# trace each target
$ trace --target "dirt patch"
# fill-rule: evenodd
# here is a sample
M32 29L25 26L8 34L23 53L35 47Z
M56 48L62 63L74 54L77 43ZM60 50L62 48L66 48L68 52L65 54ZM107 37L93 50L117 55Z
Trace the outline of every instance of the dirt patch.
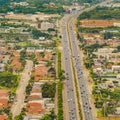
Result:
M81 22L80 20L80 25L83 27L105 27L114 26L114 23L120 23L120 21L110 20L82 20Z
M52 58L52 54L49 52L45 52L43 57L42 55L41 57L40 52L36 52L36 56L37 60L38 61L51 60Z
M33 72L33 74L35 81L38 81L43 78L47 76L48 74L48 68L45 66L39 66L35 67L35 68Z

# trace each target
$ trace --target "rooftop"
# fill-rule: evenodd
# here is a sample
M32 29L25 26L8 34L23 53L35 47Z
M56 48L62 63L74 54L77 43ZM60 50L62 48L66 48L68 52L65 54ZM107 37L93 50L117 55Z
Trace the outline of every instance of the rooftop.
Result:
M45 110L43 109L41 104L36 102L31 102L33 103L28 103L27 106L27 112L30 114L40 114L45 112Z

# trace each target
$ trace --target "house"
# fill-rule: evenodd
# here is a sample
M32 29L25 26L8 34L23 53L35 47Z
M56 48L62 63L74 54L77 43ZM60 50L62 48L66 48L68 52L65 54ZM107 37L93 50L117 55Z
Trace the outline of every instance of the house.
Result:
M27 6L30 5L26 2L18 2L20 3L15 2L12 4L17 5L23 6Z
M31 101L33 102L28 102L26 106L26 111L27 109L28 114L39 114L37 115L41 114L44 114L45 113L45 109L43 109L42 104L39 102L33 101L35 102Z
M3 109L9 106L9 104L8 99L2 99L1 97L0 102L0 109Z
M5 115L0 115L0 120L7 120L7 116Z
M45 37L39 37L39 40L45 40Z
M26 51L26 54L30 54L35 52L35 48L33 47L28 47Z
M42 97L42 93L34 90L35 91L32 91L28 97L29 102L30 101L35 100L40 100Z
M45 66L38 66L40 65L36 66L33 73L33 77L35 78L35 81L38 81L44 77L46 77L48 74L48 68Z
M5 70L5 64L4 63L0 63L0 72L6 71Z
M120 65L113 65L112 67L112 71L115 72L120 72Z
M20 58L18 57L13 57L11 61L11 65L13 69L14 70L21 69L22 65L21 61L20 63Z
M41 119L43 115L28 115L24 117L24 120L40 120L40 117Z
M52 59L52 53L51 52L44 51L44 52L39 52L39 51L36 51L35 55L36 54L37 61L51 60ZM44 53L44 54L41 53ZM42 55L41 55L42 54ZM43 55L43 56L42 56Z
M32 92L40 92L41 91L41 87L39 86L42 85L38 82L34 82L34 84L32 88Z
M103 70L100 66L100 68L93 69L93 71L99 75L103 73Z
M0 90L0 99L3 99L4 98L8 99L9 90Z
M52 103L50 98L45 98L44 103L45 101L45 107L48 109L52 109L56 106L55 105L53 102Z
M99 48L97 52L93 52L94 54L98 56L98 58L103 57L109 59L109 57L115 49L113 48Z
M43 30L48 30L50 28L54 28L55 27L54 23L46 22L42 22L41 25L40 29Z
M120 115L120 107L117 107L115 113L115 114Z
M119 74L116 76L118 80L119 78L120 80L120 74Z

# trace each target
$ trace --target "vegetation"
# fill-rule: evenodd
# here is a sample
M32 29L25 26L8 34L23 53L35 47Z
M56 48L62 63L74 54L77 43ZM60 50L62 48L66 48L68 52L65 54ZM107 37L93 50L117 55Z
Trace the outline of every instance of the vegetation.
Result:
M64 72L61 67L61 53L58 49L57 51L58 63L58 76L60 80L63 80L65 78L64 73Z
M62 82L58 82L58 111L57 120L63 120L63 100L62 95L63 83Z
M46 114L39 120L54 120L56 117L53 110L52 110L50 114Z
M0 85L1 87L12 88L19 86L18 85L19 80L17 75L13 75L12 73L6 72L1 72L0 75Z
M51 38L50 37L50 35L46 33L43 33L39 30L36 29L32 30L32 35L34 39L39 39L39 37Z
M26 95L29 95L32 89L32 88L34 81L32 77L29 81L29 82L26 88Z
M120 28L119 27L111 26L111 27L95 27L95 28L94 27L93 28L88 28L88 27L79 27L79 25L78 25L78 30L80 33L100 33L101 31L103 31L103 30L117 30L120 31ZM114 35L120 37L119 31L118 33L110 33ZM105 32L107 34L108 32ZM78 23L79 24L79 23Z
M33 0L35 1L31 0L28 1L26 0L29 4L29 6L19 6L21 5L14 6L10 6L11 0L0 0L1 1L0 4L0 12L2 13L6 13L10 11L12 11L16 13L32 14L33 14L37 12L42 12L50 14L57 13L63 13L64 11L63 7L59 4L54 5L56 6L51 6L47 3L50 3L46 0L39 0L41 1L37 0ZM44 5L47 4L49 5ZM17 2L19 2L18 0Z
M15 120L23 120L25 115L25 108L23 108L20 114L15 117Z
M63 5L69 5L73 4L74 0L19 0L21 1L17 0L14 0L14 2L18 2L23 1L29 3L29 6L24 6L16 5L16 6L9 4L13 2L12 0L0 0L0 13L4 13L11 12L11 11L15 13L33 14L37 12L43 12L49 14L55 14L55 13L59 14L64 13L65 10L64 9L62 6ZM97 3L101 0L78 0L79 3L96 3L97 1ZM48 3L52 2L56 5L51 5Z
M108 20L113 19L118 19L119 21L120 17L120 7L115 8L109 7L96 7L96 8L88 12L85 12L81 14L78 18L78 20L87 19L99 19L97 20L102 19L108 19L106 20L110 19Z
M26 50L22 50L20 53L20 63L21 61L23 68L25 66L26 62L25 58L26 56Z
M43 98L54 98L55 97L56 89L56 83L52 82L54 83L47 83L47 82L43 84L42 87L42 94Z

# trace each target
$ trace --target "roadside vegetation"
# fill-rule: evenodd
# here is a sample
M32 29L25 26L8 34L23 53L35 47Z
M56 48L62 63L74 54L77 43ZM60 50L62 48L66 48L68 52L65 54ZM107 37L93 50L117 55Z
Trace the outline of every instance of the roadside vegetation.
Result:
M120 7L112 8L114 7L96 7L96 8L88 12L85 12L81 14L78 18L78 20L87 19L91 19L98 20L102 19L105 20L118 19L119 21L120 17Z
M63 87L63 83L59 81L58 84L58 111L57 120L63 120L64 119L63 116L63 100L62 95L63 97L62 93Z
M61 53L58 49L56 52L57 52L58 62L58 77L61 81L62 80L65 78L64 73L63 69L62 71L61 60Z
M34 83L34 79L32 77L29 81L29 82L26 88L26 94L27 96L31 94L30 93L32 89Z
M49 113L51 114L46 114L40 119L38 120L54 120L56 117L53 110Z

